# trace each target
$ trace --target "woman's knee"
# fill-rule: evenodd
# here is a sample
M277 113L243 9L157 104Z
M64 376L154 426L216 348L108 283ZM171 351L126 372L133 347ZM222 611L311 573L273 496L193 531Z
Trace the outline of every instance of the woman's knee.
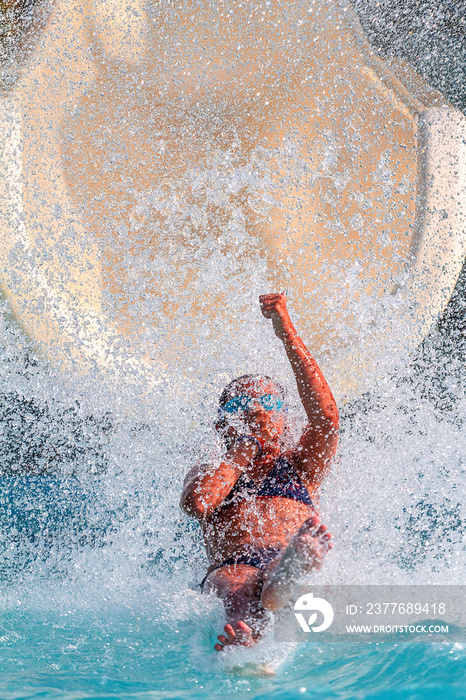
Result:
M224 599L236 596L247 597L253 599L259 597L262 584L262 572L252 567L240 565L224 567L215 570L207 577L204 589L205 591L213 590L220 598Z

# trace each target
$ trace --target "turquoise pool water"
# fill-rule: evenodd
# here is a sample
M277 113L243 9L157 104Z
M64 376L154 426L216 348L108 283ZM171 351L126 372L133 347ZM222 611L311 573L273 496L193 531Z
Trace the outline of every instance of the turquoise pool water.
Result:
M463 644L442 642L327 644L310 643L285 652L287 656L275 678L245 678L224 667L209 649L207 628L200 636L196 630L200 619L164 620L162 611L148 601L142 607L116 606L98 610L67 610L39 611L18 606L1 613L0 621L1 666L0 693L2 700L39 697L72 700L79 698L133 698L139 700L162 698L246 697L253 698L394 698L398 699L465 698L465 648Z

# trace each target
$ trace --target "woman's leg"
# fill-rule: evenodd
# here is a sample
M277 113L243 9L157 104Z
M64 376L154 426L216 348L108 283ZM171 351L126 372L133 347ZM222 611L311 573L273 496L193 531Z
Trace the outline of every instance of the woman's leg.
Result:
M219 643L215 644L215 650L220 651L227 645L236 645L251 646L258 640L266 615L260 602L260 597L262 586L262 571L254 567L243 564L238 564L215 569L207 578L203 587L205 591L213 590L222 601L225 608L227 623L224 628L225 634L218 636Z
M313 515L305 522L294 536L287 548L264 570L263 585L260 600L264 609L271 611L276 611L295 598L297 594L297 588L303 576L321 567L325 555L331 547L331 535L327 531L326 526L321 524L319 516Z

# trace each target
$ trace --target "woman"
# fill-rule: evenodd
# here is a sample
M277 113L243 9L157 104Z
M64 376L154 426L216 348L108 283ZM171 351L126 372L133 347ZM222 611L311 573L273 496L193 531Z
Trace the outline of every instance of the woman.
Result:
M259 637L267 610L277 610L292 598L297 577L321 566L324 555L330 546L330 535L320 521L316 509L319 489L331 465L338 441L338 409L325 378L291 323L284 294L270 294L259 297L262 314L271 321L276 334L283 343L297 382L297 388L309 422L296 446L289 444L286 427L285 392L277 382L266 376L245 375L230 383L220 396L220 417L216 427L224 439L226 451L221 464L201 464L193 468L186 476L180 506L201 523L210 566L201 586L202 590L214 590L223 601L228 621L223 635L219 635L215 649L219 651L229 644L251 645Z

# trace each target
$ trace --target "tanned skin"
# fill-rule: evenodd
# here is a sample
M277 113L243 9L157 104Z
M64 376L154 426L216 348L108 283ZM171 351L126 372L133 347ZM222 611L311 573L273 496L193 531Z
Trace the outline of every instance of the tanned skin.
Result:
M210 565L205 590L214 590L224 603L227 623L215 646L217 652L231 644L252 645L259 638L267 610L277 610L292 599L297 572L304 573L320 568L325 554L331 546L330 535L313 509L305 503L284 497L262 498L247 498L221 508L222 503L243 472L259 486L281 454L285 454L315 503L322 483L329 470L337 448L339 419L337 406L324 376L292 324L287 308L285 294L267 294L259 298L262 315L272 323L274 332L283 344L296 379L298 390L308 421L300 440L294 447L286 444L286 415L282 410L268 411L258 402L252 401L239 417L235 416L226 424L219 422L216 426L229 446L221 463L196 465L186 476L180 504L186 513L200 521ZM281 549L278 555L263 571L243 563L212 569L227 559L249 552L252 547ZM272 380L248 378L234 384L230 398L247 395L254 399L266 394L280 395L281 390ZM263 446L262 452L257 441L244 439L244 435L254 436Z

